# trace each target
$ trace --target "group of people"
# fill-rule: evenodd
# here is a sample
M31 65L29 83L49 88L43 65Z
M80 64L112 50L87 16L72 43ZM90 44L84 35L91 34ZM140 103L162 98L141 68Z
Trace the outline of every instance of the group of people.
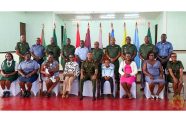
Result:
M31 94L32 83L37 80L38 76L46 83L47 92L45 96L50 97L53 89L61 80L63 81L62 98L68 98L70 93L72 84L75 79L79 79L79 92L80 100L84 99L83 98L83 91L84 83L88 80L92 80L93 94L93 100L97 99L96 98L96 89L98 89L98 96L103 97L104 85L105 81L109 81L111 90L111 95L113 98L114 86L114 81L117 87L116 92L119 93L120 84L127 93L122 97L131 99L132 95L130 91L132 84L136 81L136 77L138 70L134 58L139 55L141 62L141 90L143 90L145 86L146 81L149 85L152 99L158 99L161 92L168 82L173 82L174 95L180 95L181 90L183 86L183 66L182 62L177 60L176 55L173 51L172 44L166 40L167 38L166 34L161 34L161 41L154 45L149 42L149 37L145 36L144 40L144 44L141 45L139 51L137 49L135 45L131 43L131 37L129 36L126 37L126 44L121 47L115 43L115 38L111 38L110 43L105 49L105 52L99 48L99 42L94 42L94 49L88 49L85 45L84 40L80 40L80 46L76 48L72 45L70 38L67 38L66 43L61 49L57 46L51 37L50 44L44 47L40 44L40 38L37 38L36 43L30 47L26 40L24 35L21 35L21 41L17 43L16 48L15 46L16 53L19 57L19 64L13 59L13 55L11 53L7 53L4 60L1 65L1 70L0 81L3 92L3 97L10 97L10 87L11 83L17 79L19 80L19 84L22 92L22 97L29 97ZM59 76L59 58L61 55L61 64L63 68L62 77ZM153 92L156 84L158 84L158 88L157 93ZM119 64L119 58L122 57L122 60Z

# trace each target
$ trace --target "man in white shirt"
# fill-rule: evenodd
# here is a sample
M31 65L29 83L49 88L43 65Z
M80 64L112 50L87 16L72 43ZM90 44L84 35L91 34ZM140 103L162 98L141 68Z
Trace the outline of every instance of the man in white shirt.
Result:
M78 62L80 67L81 67L81 63L86 60L87 55L89 51L87 47L85 47L84 42L84 40L81 40L80 42L80 46L79 47L75 49L75 54L77 61Z
M102 66L102 71L101 86L101 97L103 97L103 90L105 81L109 81L111 89L111 94L113 98L113 90L114 84L113 83L114 69L114 65L112 65L110 64L110 60L108 59L107 58Z

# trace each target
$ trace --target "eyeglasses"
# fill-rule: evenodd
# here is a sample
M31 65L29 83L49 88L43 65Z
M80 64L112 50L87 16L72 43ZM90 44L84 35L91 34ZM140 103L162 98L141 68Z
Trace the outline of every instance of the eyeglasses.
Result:
M178 57L176 56L170 56L173 57Z
M70 57L68 58L72 58L74 57Z

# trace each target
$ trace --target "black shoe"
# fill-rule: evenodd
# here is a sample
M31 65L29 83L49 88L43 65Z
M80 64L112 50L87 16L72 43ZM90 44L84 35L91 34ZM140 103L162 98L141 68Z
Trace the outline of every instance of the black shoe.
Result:
M83 100L83 96L80 96L80 100Z
M47 93L46 97L47 95L47 98L49 98L51 97L51 93Z
M112 94L109 96L112 98L114 98L114 95Z
M95 101L96 100L95 95L92 99L92 101Z
M2 98L5 98L6 96L6 91L4 91L3 94Z
M30 91L26 91L26 97L30 97L31 96L31 92Z
M27 91L24 91L22 95L23 98L27 97Z
M10 91L7 91L6 93L6 97L10 97Z
M101 94L101 98L104 98L104 94Z
M144 91L144 88L140 88L140 91Z

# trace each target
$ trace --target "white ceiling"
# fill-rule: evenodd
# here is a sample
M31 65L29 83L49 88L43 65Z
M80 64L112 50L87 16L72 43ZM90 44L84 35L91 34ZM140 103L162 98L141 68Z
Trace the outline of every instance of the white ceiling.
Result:
M85 12L77 12L79 11L73 12L73 11L71 12L56 12L54 13L60 16L58 17L60 17L64 20L77 20L77 18L75 17L80 16L90 16L91 21L92 20L96 20L100 19L100 18L101 15L114 14L115 16L116 17L112 19L124 19L124 15L127 14L137 14L135 13L139 14L139 18L150 19L155 19L162 13L160 12L114 12L116 13L110 12L87 12L89 11ZM81 20L85 20L83 19L78 19ZM130 19L132 19L131 17Z

